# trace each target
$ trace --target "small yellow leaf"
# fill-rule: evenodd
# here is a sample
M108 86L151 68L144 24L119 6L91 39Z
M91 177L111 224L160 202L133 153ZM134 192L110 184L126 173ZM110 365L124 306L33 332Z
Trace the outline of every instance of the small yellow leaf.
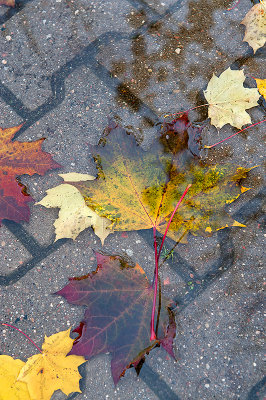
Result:
M244 24L246 27L246 31L243 40L247 42L254 49L254 53L265 44L266 40L266 4L264 0L261 0L258 4L254 5L246 15L241 24Z
M42 205L48 208L56 207L60 208L58 219L54 223L56 236L56 240L63 238L70 238L75 239L82 231L91 226L94 228L95 234L101 239L102 244L111 231L108 227L111 223L108 219L99 216L90 208L86 205L85 201L77 188L69 184L62 184L51 189L47 190L47 194L38 204ZM82 181L93 180L96 178L87 174L70 173L68 174L59 174L64 180L73 181Z
M207 227L205 230L206 232L211 233L212 231L211 227Z
M234 222L232 226L237 227L246 227L246 225L242 224L235 220L234 221Z
M266 99L266 79L255 79L257 84L258 89L261 95Z
M0 355L0 400L31 400L31 398L27 386L27 384L23 382L17 381L17 378L21 369L25 364L24 362L18 359L13 359L12 357L5 355Z
M231 70L230 67L218 77L214 74L209 83L206 90L204 92L205 97L209 104L208 116L211 118L211 123L218 128L221 128L228 123L240 129L245 125L251 123L250 115L244 110L257 106L260 96L256 88L244 88L243 84L245 80L245 76L243 70Z
M245 193L247 191L251 189L243 186L241 186L241 193Z
M73 392L81 392L79 386L79 381L81 377L78 371L78 367L86 361L82 356L71 355L67 356L73 345L74 340L69 337L70 329L45 338L42 348L43 352L34 356L30 357L19 373L18 380L27 384L30 395L32 400L49 400L54 392L59 389L67 395Z

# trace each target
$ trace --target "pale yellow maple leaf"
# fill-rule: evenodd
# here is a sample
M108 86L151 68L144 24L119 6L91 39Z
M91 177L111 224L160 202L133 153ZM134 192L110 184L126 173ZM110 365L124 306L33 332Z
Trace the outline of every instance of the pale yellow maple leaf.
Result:
M266 99L266 79L255 79L257 84L258 89L261 95Z
M209 104L208 116L211 118L211 123L218 128L221 128L228 123L237 128L241 129L243 125L251 123L250 115L244 110L257 106L258 102L260 96L256 88L244 88L243 84L245 80L245 76L243 70L231 70L230 67L222 73L218 78L214 73L208 84L207 88L204 92L205 97Z
M246 15L241 24L244 24L246 27L245 35L243 39L245 41L252 47L255 53L261 47L265 44L266 40L266 4L264 0L261 0L259 4L254 5Z
M13 359L12 357L5 355L0 355L0 400L32 400L29 393L27 385L25 382L16 381L20 371L25 364L24 362L18 359Z
M86 361L83 356L67 355L72 348L74 340L69 337L70 329L67 330L57 333L49 337L45 336L44 342L42 346L42 353L30 357L20 371L18 376L18 380L27 384L30 395L32 400L49 400L56 390L60 390L68 395L72 392L80 392L79 381L81 377L77 368Z
M111 232L108 227L112 222L106 218L98 216L92 209L87 206L83 197L77 188L69 184L62 184L51 189L47 190L47 194L38 204L42 205L48 208L52 208L56 207L60 208L58 219L54 223L56 236L56 240L63 238L70 238L75 239L82 231L91 226L93 227L95 234L101 239L102 245L105 239ZM70 182L93 180L96 178L87 174L71 173L66 174L58 174L66 181L72 181Z

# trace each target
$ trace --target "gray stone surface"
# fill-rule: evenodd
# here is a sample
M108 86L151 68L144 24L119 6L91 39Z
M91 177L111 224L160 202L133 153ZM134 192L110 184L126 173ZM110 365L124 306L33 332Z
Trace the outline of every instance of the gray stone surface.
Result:
M96 174L88 145L97 143L110 115L119 118L122 124L142 135L144 148L148 147L156 133L155 124L161 122L164 114L173 113L205 103L202 92L214 72L217 76L228 67L244 68L247 87L256 87L251 76L265 78L265 49L258 50L255 56L247 43L242 41L245 26L239 24L253 4L250 0L242 0L233 11L225 11L231 3L226 0L184 1L104 0L27 0L18 2L14 11L0 5L0 123L3 128L27 121L17 139L26 141L47 137L43 147L62 165L61 171L51 171L44 176L22 177L22 181L36 201L42 200L46 190L61 182L58 173L73 172ZM245 185L253 188L230 206L230 212L248 227L224 229L210 238L190 237L189 244L177 246L173 256L165 263L161 273L164 293L178 302L176 311L177 331L175 342L176 362L161 349L152 350L138 378L133 369L128 370L115 389L111 376L109 355L99 355L82 367L81 394L70 395L68 399L100 399L259 400L263 400L263 371L261 354L263 342L262 309L263 211L263 135L266 126L261 124L208 152L213 163L227 161L249 166L258 165L250 174ZM69 276L83 275L96 268L93 250L100 250L102 245L91 229L81 233L76 241L60 240L54 244L53 223L59 211L31 204L31 219L29 223L16 224L5 220L0 230L0 297L1 321L12 324L25 332L40 346L44 336L76 326L82 318L83 308L71 306L60 298L50 295L65 285ZM143 267L150 279L154 271L151 232L129 232L125 235L116 233L107 238L103 251L126 254ZM34 354L34 348L17 332L1 327L0 353L24 359ZM205 122L204 143L215 143L236 131L228 125L219 131L208 123L206 109L190 113L192 120ZM265 119L265 102L249 111L253 122ZM54 394L53 399L67 398L60 392ZM165 245L170 249L172 244L169 240Z

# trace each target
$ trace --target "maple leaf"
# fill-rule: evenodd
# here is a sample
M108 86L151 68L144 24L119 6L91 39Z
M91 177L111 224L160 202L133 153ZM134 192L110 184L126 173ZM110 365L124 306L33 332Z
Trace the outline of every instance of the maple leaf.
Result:
M242 168L234 165L220 165L208 167L193 162L184 168L172 164L172 154L164 153L157 143L148 151L144 151L136 142L134 137L118 126L113 126L100 145L93 150L98 170L97 180L92 181L71 183L81 192L88 206L94 210L97 214L113 221L109 228L114 231L137 230L155 228L164 235L166 225L174 209L182 194L188 185L192 185L174 217L167 235L177 241L187 230L195 234L209 233L223 227L239 224L230 217L224 210L224 206L235 200L241 193L241 179L245 177L249 169Z
M29 220L30 211L27 203L34 200L26 193L26 188L15 177L25 174L32 175L36 173L43 176L47 170L60 167L60 165L53 161L51 155L41 150L41 146L44 139L40 139L34 142L29 143L16 141L12 142L14 135L18 132L22 125L5 129L0 129L0 224L3 219L9 219L17 222Z
M211 118L211 124L218 128L221 128L228 123L240 129L241 129L243 125L251 123L251 119L249 115L245 110L254 107L258 105L259 95L257 88L244 88L243 84L245 80L245 76L243 70L231 70L230 67L222 73L218 78L214 73L208 84L207 88L204 92L205 97L209 104L208 116Z
M38 204L42 205L48 208L55 207L60 208L58 219L54 222L56 237L55 241L62 238L70 238L74 239L78 236L80 232L89 227L92 226L96 235L101 239L102 245L106 237L111 233L108 227L112 222L106 218L98 216L93 210L88 207L78 189L71 185L67 184L62 184L51 189L47 190L47 194ZM67 174L59 174L64 180L81 181L93 180L96 178L87 174L69 173Z
M15 0L0 0L0 5L4 5L12 7L15 7Z
M253 49L255 53L261 47L265 44L266 40L266 5L265 1L261 0L259 4L254 5L246 15L241 24L244 24L246 27L246 31L243 40L247 42Z
M67 395L73 392L81 392L79 386L79 381L81 377L78 371L78 367L86 361L84 357L71 355L72 356L67 356L73 345L73 339L69 338L70 329L46 337L42 347L43 353L30 357L20 371L17 379L22 382L26 383L32 400L49 400L54 392L59 389Z
M132 364L137 367L144 357L154 346L161 344L173 358L174 356L172 347L175 334L175 324L172 313L169 308L170 302L162 296L160 302L159 320L157 322L157 340L150 342L150 319L153 302L153 288L149 283L143 270L138 264L134 267L130 266L121 256L109 256L96 253L97 261L97 271L82 277L69 279L70 283L55 294L63 296L69 303L77 305L86 305L84 318L80 325L73 331L80 334L74 343L73 347L69 354L82 355L88 360L98 354L110 352L112 356L111 366L112 374L115 384L119 379Z
M12 357L5 355L0 355L0 400L32 400L29 393L27 385L25 382L16 381L20 371L25 364L24 362L18 359L13 359Z
M266 99L266 79L255 79L257 84L258 89L261 95Z

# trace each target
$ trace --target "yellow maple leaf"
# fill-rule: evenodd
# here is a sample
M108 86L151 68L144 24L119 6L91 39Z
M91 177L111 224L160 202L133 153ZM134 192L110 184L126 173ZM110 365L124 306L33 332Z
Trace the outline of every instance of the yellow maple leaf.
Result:
M86 361L83 356L77 356L73 355L67 356L72 348L74 340L69 337L70 329L60 332L49 337L46 336L42 347L43 353L30 357L20 371L18 376L18 380L27 384L30 395L32 400L49 400L54 392L59 389L67 395L68 395L72 392L81 392L79 386L79 381L81 377L78 371L78 367Z
M211 118L211 123L218 128L221 128L228 123L240 129L241 129L243 125L251 123L250 115L244 110L257 106L258 102L260 96L256 88L244 88L243 84L245 80L245 76L243 70L231 70L230 67L222 73L218 78L214 73L204 93L205 97L209 104L208 116Z
M13 359L12 357L5 355L0 355L0 400L32 400L28 391L27 384L23 382L17 381L18 376L20 371L25 364L24 362L18 359Z
M96 234L101 240L102 244L111 231L107 227L112 223L108 219L97 215L92 209L87 206L84 199L77 188L68 184L62 184L51 189L47 190L47 194L38 204L42 205L48 208L56 207L60 208L58 219L54 223L56 236L56 240L63 238L70 238L74 239L78 236L80 232L91 226L92 226ZM63 179L69 181L84 181L93 180L96 178L87 174L71 173L66 174L59 174Z
M261 95L266 99L266 79L255 79L257 84L258 89Z
M174 163L169 153L162 153L159 143L154 143L150 151L144 151L137 143L133 135L129 135L122 127L114 126L93 151L94 158L97 162L98 176L96 180L83 182L69 182L79 190L87 205L95 211L99 216L108 218L112 223L109 227L114 231L129 231L153 228L164 234L173 211L188 186L190 187L184 199L175 213L168 230L167 235L177 242L183 239L188 232L197 235L213 232L225 226L235 226L234 219L225 211L225 206L238 198L241 193L241 187L240 183L246 176L250 169L231 164L224 164L213 166L205 166L201 164L192 162L185 166Z
M266 4L264 0L261 0L259 4L254 5L246 15L241 24L244 24L246 27L245 35L243 39L245 41L252 47L255 53L261 47L265 44L266 40Z

